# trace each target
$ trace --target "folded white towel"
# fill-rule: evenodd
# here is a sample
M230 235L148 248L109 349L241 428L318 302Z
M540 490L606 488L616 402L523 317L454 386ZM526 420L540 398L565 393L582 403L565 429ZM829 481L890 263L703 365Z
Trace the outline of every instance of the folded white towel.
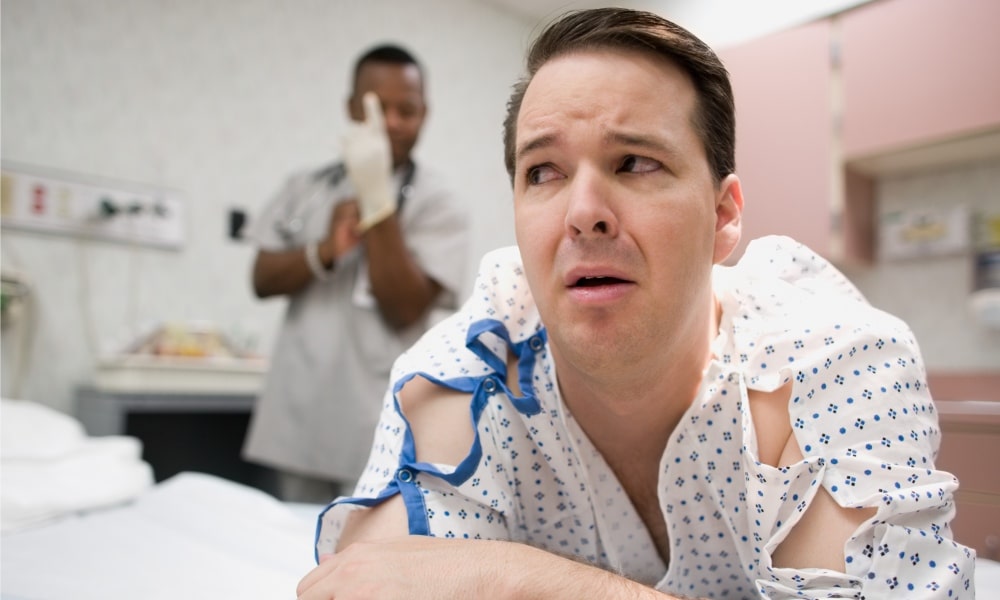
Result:
M57 459L72 453L79 448L87 436L81 423L70 416L38 403L22 400L0 399L0 447L0 458L7 459L35 458L42 459Z
M153 484L153 474L149 464L141 460L141 443L137 438L125 436L87 437L80 422L69 416L34 402L4 399L0 403L1 424L0 437L0 529L5 533L39 524L72 513L114 505L130 500Z

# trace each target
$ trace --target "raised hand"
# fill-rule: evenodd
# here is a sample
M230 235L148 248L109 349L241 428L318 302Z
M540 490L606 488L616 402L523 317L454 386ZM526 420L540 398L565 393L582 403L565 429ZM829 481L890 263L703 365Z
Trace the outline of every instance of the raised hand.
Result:
M358 193L361 216L359 228L362 232L393 214L396 208L391 184L392 174L392 163L390 143L386 132L379 97L373 92L367 92L363 98L364 121L351 123L343 140L344 155L348 176Z

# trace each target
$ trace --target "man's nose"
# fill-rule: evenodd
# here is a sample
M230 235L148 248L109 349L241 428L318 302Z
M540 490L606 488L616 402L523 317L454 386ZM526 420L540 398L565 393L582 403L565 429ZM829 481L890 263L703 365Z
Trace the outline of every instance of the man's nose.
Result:
M403 119L399 111L391 109L387 109L384 114L384 119L386 130L391 132L399 129L402 125Z
M566 215L566 224L567 234L572 238L593 238L605 236L614 237L618 232L618 224L611 198L612 187L607 178L595 169L581 168L574 175L568 191L569 197Z

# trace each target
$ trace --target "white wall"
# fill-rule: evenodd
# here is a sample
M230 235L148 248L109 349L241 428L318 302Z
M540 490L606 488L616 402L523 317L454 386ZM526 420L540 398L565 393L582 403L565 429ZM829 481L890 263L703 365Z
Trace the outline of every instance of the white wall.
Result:
M468 287L480 254L493 247L513 242L510 189L502 163L501 124L510 86L518 75L532 26L484 4L453 0L369 0L363 3L331 0L4 0L2 14L2 155L5 160L175 188L186 194L186 245L179 251L137 248L3 229L2 266L23 272L35 285L37 320L27 376L19 394L71 412L74 385L91 381L98 351L117 347L146 325L162 321L207 318L229 332L257 340L259 351L269 352L283 309L283 300L260 302L253 297L248 279L253 249L227 239L227 211L236 206L255 213L291 171L330 160L346 118L344 107L351 64L360 51L379 41L398 41L416 52L428 72L430 116L416 155L445 168L473 210L474 244ZM3 393L10 396L17 359L16 330L4 329Z
M912 329L921 347L926 368L936 372L996 372L1000 367L1000 330L988 328L975 318L968 301L973 287L974 258L971 253L912 260L883 261L867 268L855 268L845 272L871 303L902 318ZM907 208L921 210L964 205L971 215L980 212L1000 213L1000 160L993 159L882 177L875 184L878 215Z

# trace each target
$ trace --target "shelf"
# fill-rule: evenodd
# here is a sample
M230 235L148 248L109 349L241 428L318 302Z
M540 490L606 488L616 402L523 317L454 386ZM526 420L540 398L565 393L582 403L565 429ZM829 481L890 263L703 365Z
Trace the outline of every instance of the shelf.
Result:
M848 159L848 167L862 174L870 176L883 176L915 171L942 168L984 160L1000 158L1000 128L918 145L870 156Z
M260 391L269 363L263 359L161 357L142 355L135 355L106 359L100 362L95 373L95 387L102 392L125 393L223 394L256 394Z

